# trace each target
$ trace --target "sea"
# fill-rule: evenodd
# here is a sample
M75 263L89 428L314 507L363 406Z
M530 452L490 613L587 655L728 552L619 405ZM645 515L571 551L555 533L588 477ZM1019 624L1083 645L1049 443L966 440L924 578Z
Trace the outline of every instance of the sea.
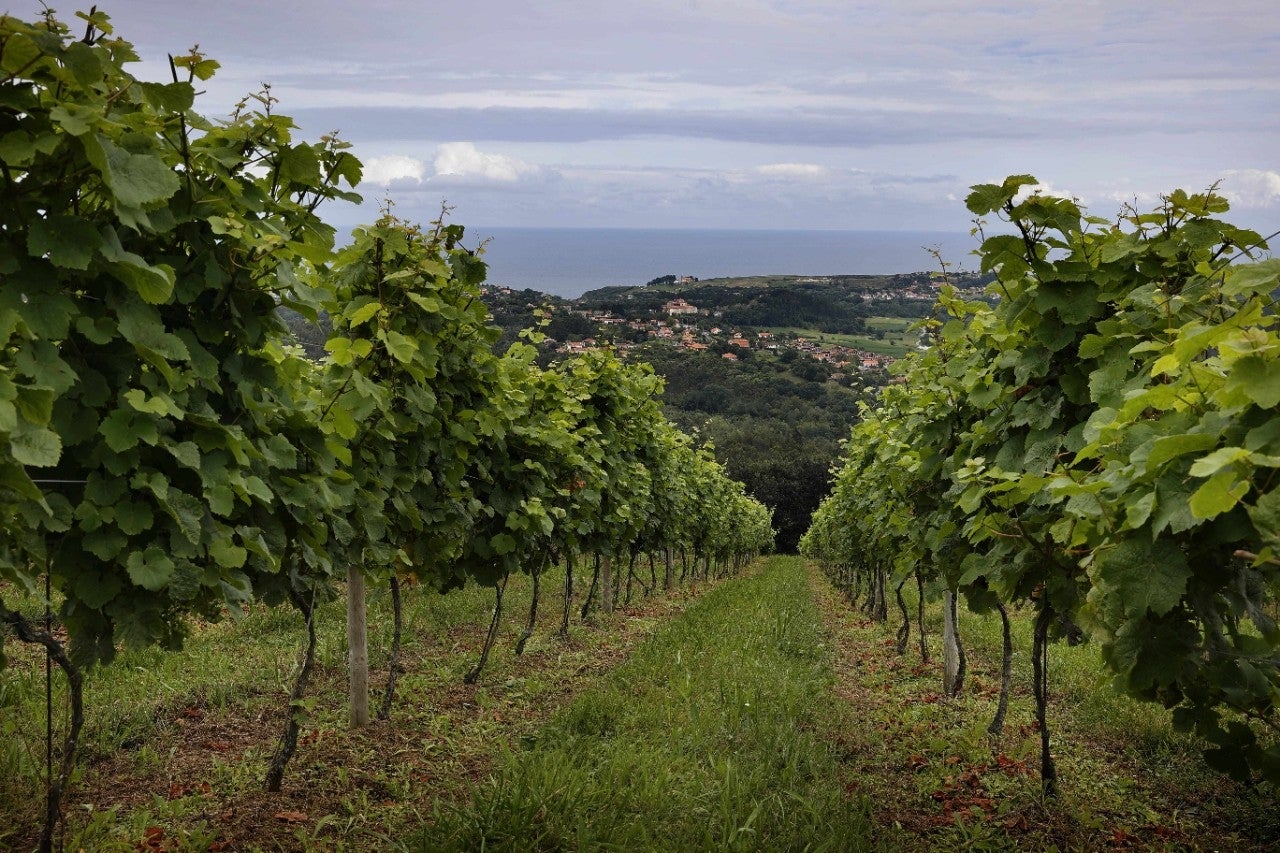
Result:
M692 276L701 279L734 276L779 275L869 275L938 270L938 263L928 250L937 248L953 270L971 269L977 240L966 233L814 230L717 230L467 227L468 246L484 239L489 284L528 289L573 299L590 290L613 285L641 285L663 275Z

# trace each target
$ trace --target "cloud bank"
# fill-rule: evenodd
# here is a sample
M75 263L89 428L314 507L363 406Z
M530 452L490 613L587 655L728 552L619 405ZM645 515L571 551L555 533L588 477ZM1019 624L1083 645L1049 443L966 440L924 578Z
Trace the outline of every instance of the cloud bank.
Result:
M281 112L297 117L304 136L340 130L366 162L366 182L431 213L446 193L460 216L495 225L661 225L644 217L711 227L968 228L962 200L969 185L1029 172L1051 187L1068 187L1102 216L1124 201L1150 202L1176 187L1200 190L1219 178L1241 225L1273 231L1280 209L1280 16L1262 14L1256 1L1121 3L1085 0L1067 7L1051 0L906 0L892 4L854 4L839 0L660 0L591 4L568 0L474 0L464 6L385 0L358 9L338 0L266 4L235 0L195 6L176 17L162 0L130 0L113 20L149 61L140 76L166 78L165 54L199 42L225 69L207 85L205 112L229 111L242 94L269 79Z
M481 152L471 142L450 142L438 147L434 161L435 175L440 178L511 184L527 178L537 177L541 171L538 167L509 156Z

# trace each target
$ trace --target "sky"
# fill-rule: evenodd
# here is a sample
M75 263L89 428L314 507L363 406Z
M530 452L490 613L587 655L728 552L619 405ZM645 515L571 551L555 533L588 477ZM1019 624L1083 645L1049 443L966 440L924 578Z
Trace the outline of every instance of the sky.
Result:
M1269 233L1280 228L1280 19L1271 0L1052 0L904 0L876 3L817 0L361 0L99 0L117 30L144 57L133 73L143 79L166 79L168 53L183 54L194 44L223 66L196 103L200 113L220 117L265 81L306 140L337 130L365 164L364 209L331 209L326 215L337 224L369 221L385 198L407 219L430 220L446 201L456 221L493 226L838 229L966 231L972 223L962 201L970 185L1028 172L1048 191L1077 197L1099 216L1113 216L1126 202L1148 207L1173 188L1200 190L1217 181L1234 205L1229 221Z

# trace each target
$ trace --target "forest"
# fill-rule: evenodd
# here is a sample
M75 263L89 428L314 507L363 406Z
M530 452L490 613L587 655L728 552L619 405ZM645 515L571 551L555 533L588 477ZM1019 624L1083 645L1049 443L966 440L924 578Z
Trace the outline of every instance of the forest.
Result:
M866 330L866 318L877 316L919 318L928 315L933 300L906 293L914 288L926 290L933 277L929 272L876 276L826 276L822 277L778 276L726 279L708 279L686 283L671 282L641 287L610 287L588 292L574 302L584 308L608 310L628 319L660 310L665 302L678 296L713 314L721 323L755 328L798 327L824 332L855 334ZM956 286L981 289L990 276L970 273L955 277Z
M861 393L827 380L831 368L803 355L788 353L792 358L757 355L748 360L731 361L709 353L687 353L654 344L643 349L643 357L665 381L665 409L674 422L708 440L732 477L743 482L749 492L772 510L778 551L793 554L819 503L829 490L829 470L838 457L840 444L857 418Z

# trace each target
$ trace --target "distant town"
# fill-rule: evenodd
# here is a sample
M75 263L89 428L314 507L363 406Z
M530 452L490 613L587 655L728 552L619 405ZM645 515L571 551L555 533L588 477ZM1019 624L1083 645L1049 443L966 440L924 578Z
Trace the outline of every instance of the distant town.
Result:
M767 328L726 321L722 298L714 308L680 295L655 300L658 291L708 292L708 287L721 296L731 285L744 299L767 288L792 288L811 292L846 286L841 295L865 306L859 313L868 318L883 313L896 318L924 317L935 303L944 280L941 274L920 273L887 277L858 277L860 288L847 288L850 277L786 277L769 279L765 284L735 280L729 286L722 280L701 281L691 276L665 276L649 284L663 287L623 289L611 295L609 308L590 304L600 300L537 300L542 294L496 285L485 285L486 301L499 305L526 296L525 310L541 310L550 330L542 345L557 353L576 353L606 345L623 354L652 341L690 352L708 352L728 360L738 360L756 352L779 353L791 349L831 366L836 381L853 372L882 375L901 352L872 351L846 340L851 334L826 334L806 328ZM959 295L967 299L985 299L987 278L968 273L948 279ZM917 333L903 334L903 349L924 348ZM853 326L838 332L858 332ZM908 319L902 319L902 329L909 327Z

